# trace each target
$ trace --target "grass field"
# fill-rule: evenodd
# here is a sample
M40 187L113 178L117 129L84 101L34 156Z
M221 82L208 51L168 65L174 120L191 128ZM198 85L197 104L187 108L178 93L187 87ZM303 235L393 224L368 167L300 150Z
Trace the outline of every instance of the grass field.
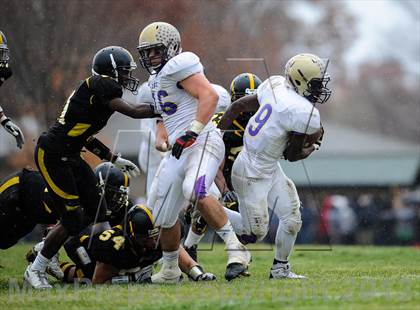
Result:
M309 276L307 280L288 280L274 281L268 279L268 271L271 265L273 252L263 245L257 251L253 251L253 262L250 269L252 276L228 283L223 279L226 257L222 246L218 245L211 251L200 251L199 256L206 269L215 273L218 277L217 283L192 283L187 281L179 285L152 286L128 285L93 287L86 288L56 283L54 290L43 292L23 289L22 276L25 265L24 257L29 245L18 245L11 249L0 252L0 309L106 309L261 309L297 308L302 309L420 309L420 250L413 248L391 247L352 247L334 246L331 251L295 251L292 258L293 268L296 272ZM306 249L300 245L297 249Z

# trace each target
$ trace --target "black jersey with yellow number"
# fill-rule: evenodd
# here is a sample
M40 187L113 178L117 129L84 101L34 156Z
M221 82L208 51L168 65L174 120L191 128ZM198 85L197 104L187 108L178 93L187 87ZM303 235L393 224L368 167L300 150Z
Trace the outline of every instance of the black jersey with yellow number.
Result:
M151 250L141 254L137 253L133 248L129 240L125 237L122 225L118 225L93 236L90 248L88 249L89 239L89 235L84 235L80 236L80 241L86 250L87 248L91 260L111 265L118 269L129 269L137 267L146 267L160 259L162 255L161 249Z
M223 139L225 146L225 160L223 172L229 190L233 190L233 187L231 179L231 175L233 164L243 147L243 135L250 118L252 117L253 113L241 113L232 123L228 130L223 134ZM212 120L217 126L220 121L224 113L225 112L219 112L213 116Z
M63 153L67 154L78 153L86 143L87 138L101 130L107 123L114 111L110 109L108 105L111 100L115 98L121 98L123 91L121 85L111 78L106 76L94 75L81 82L77 89L70 95L59 117L55 123L40 140L41 146L47 151L57 153Z

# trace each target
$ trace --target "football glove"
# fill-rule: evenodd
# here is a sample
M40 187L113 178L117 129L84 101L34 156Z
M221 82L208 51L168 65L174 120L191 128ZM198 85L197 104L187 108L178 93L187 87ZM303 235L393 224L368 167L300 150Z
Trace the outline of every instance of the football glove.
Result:
M1 123L7 132L14 136L15 140L16 138L17 147L22 148L22 146L25 142L23 134L20 128L15 124L8 118L5 118Z
M197 137L198 137L198 134L192 131L186 131L184 135L178 138L172 148L172 154L175 158L179 159L184 149L189 147L195 142Z
M212 281L216 280L216 276L213 274L208 272L204 272L203 268L199 265L195 265L197 266L192 267L188 273L188 277L193 281L199 282L200 281Z
M228 191L224 193L223 192L222 199L223 197L223 202L226 203L238 202L238 197L235 191Z
M126 159L122 158L120 154L117 155L117 156L112 162L118 169L125 173L127 173L131 176L129 177L136 177L140 175L140 171L138 167L132 162Z

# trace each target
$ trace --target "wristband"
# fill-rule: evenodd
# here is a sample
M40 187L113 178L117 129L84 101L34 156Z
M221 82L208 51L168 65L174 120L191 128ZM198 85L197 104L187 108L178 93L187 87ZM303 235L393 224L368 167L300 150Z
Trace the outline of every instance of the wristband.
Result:
M6 122L10 120L7 116L3 114L0 119L0 123L4 126Z
M190 130L191 131L192 131L196 133L198 135L200 134L203 129L204 129L205 125L200 122L196 120L195 120L191 123Z
M196 280L199 276L203 274L203 272L199 265L197 265L193 267L189 270L188 274L192 279Z

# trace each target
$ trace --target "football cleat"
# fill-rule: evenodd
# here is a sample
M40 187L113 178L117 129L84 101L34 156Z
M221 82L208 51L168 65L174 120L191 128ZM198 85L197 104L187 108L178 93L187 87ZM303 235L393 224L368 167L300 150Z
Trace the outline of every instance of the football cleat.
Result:
M46 271L48 274L52 276L58 280L62 280L64 278L64 274L59 265L60 265L59 260L59 253L56 253L51 259L47 266ZM42 241L38 243L26 254L26 259L28 263L32 263L35 259L38 253L42 250L44 243L44 241Z
M246 277L250 276L249 272L248 271L248 267L242 264L238 263L230 263L232 264L228 264L226 269L225 278L228 281L230 281L236 278L242 277Z
M271 267L269 279L306 279L306 277L302 275L298 275L292 272L289 263L285 264L276 264L276 268L272 268L275 266Z
M177 265L176 268L168 268L163 265L161 270L157 273L153 275L152 274L151 281L153 284L175 284L181 282L183 278L182 273L179 267Z
M238 244L234 246L230 246L227 250L229 256L225 276L226 280L230 281L236 278L244 276L249 276L248 267L251 261L251 255L247 248L241 243L236 243Z
M32 270L31 266L33 265L31 264L27 266L27 267L24 274L24 280L28 283L35 289L43 290L44 289L51 289L52 287L48 282L47 275L46 273L38 270Z

